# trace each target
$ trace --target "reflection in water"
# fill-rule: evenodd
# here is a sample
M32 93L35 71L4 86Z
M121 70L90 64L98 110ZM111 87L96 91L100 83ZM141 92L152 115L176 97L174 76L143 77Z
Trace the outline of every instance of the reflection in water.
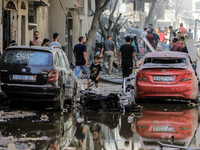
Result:
M49 118L45 121L40 119L42 113L37 113L36 116L14 119L12 119L8 122L0 122L0 149L9 149L13 150L18 149L34 149L38 150L42 149L53 150L67 149L82 150L131 150L154 149L161 149L157 143L159 141L163 143L188 147L199 147L200 140L200 128L197 129L198 123L198 112L196 108L188 108L187 104L182 103L170 105L166 103L167 104L147 104L143 106L142 114L137 115L136 113L122 112L107 112L85 111L77 111L75 108L73 111L64 113L52 112L45 113ZM192 140L193 138L197 140Z
M198 125L198 113L197 108L191 108L191 109L186 105L175 104L173 105L162 105L158 107L158 105L151 105L151 107L145 107L142 111L143 117L141 118L136 119L136 131L140 138L141 144L142 144L142 148L147 149L154 149L159 148L158 141L163 143L166 144L170 144L184 147L188 147L190 144Z

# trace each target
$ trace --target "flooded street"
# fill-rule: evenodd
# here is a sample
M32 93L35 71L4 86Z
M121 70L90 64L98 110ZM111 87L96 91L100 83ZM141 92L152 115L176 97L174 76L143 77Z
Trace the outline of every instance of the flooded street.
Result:
M200 149L200 130L198 117L199 111L198 107L189 106L187 102L164 102L160 103L150 102L140 104L144 107L141 112L127 112L123 111L119 112L102 112L82 110L77 108L65 109L65 112L56 112L49 109L45 111L36 110L28 111L12 111L10 119L3 119L4 115L8 114L10 110L4 108L3 115L1 112L0 133L0 149L9 149L13 150L18 149L41 149L56 150L60 149L97 150L126 150L161 149L163 144L163 149L169 149L175 145L173 149L180 149L180 147L187 149ZM179 148L175 148L175 146L179 146Z

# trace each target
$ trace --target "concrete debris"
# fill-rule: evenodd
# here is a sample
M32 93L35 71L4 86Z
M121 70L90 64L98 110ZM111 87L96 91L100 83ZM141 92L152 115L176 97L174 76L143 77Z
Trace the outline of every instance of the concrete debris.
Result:
M46 115L41 115L40 119L43 121L48 121L49 119L50 118Z
M24 111L19 111L21 110L17 111L11 111L7 112L3 110L1 111L0 112L0 119L1 121L7 119L18 118L22 118L31 116L35 116L36 114L34 112Z

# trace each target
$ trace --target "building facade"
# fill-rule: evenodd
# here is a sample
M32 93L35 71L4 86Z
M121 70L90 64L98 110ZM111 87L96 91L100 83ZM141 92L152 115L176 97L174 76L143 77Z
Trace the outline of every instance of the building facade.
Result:
M52 34L56 32L59 34L59 41L61 44L63 49L66 53L68 57L70 62L74 62L73 49L74 45L78 43L78 37L87 34L90 28L92 21L95 8L95 1L89 0L0 0L0 18L2 15L2 21L0 24L0 41L0 49L2 53L5 48L9 46L10 42L13 40L19 45L29 45L30 40L34 38L34 31L39 31L41 40L42 39L46 38L50 39L50 43L53 40Z

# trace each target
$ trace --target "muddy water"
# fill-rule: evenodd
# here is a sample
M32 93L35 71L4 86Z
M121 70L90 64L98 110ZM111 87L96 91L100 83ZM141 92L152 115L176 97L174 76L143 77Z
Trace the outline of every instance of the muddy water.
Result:
M51 110L42 111L38 110L32 110L32 115L27 115L16 117L5 118L0 120L0 149L8 149L12 150L19 149L45 149L54 150L63 149L94 150L124 150L161 149L163 144L163 149L178 149L182 148L189 149L200 149L200 141L199 112L198 107L189 107L188 103L168 102L163 103L142 103L143 107L142 112L102 112L78 110L77 108L70 110L66 110L66 112L55 112ZM17 112L21 114L26 114L26 111Z

